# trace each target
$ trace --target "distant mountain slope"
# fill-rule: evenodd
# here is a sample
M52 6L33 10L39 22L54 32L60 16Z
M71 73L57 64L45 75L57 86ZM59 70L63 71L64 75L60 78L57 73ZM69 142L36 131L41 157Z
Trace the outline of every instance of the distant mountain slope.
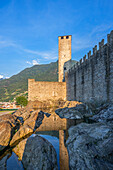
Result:
M53 62L49 64L37 65L36 65L30 68L27 68L19 73L20 74L15 75L8 79L2 80L0 82L0 101L7 101L11 100L19 94L21 93L25 95L27 95L27 91L28 87L27 88L28 80L29 78L34 79L38 81L58 81L58 62Z

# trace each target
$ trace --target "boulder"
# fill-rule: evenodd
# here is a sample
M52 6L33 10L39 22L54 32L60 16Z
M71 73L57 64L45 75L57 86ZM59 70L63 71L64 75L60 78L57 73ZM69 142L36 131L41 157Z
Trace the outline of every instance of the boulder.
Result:
M59 115L60 118L75 119L83 119L85 117L93 115L92 114L91 110L88 109L87 105L83 104L78 104L80 105L76 105L76 107L67 108L69 107L62 108L55 110L55 112L58 116Z
M23 108L19 109L13 114L19 118L22 118L23 121L27 120L31 115L34 110L28 107Z
M6 164L7 162L7 160L9 156L9 154L8 154L0 160L0 170L7 170Z
M52 145L45 139L37 135L33 135L27 139L24 140L19 143L13 150L19 157L20 160L22 160L23 165L26 170L43 170L41 169L45 170L49 169L50 170L56 170L58 169L57 164L57 157L56 152Z
M34 130L39 127L42 123L43 117L44 119L44 115L45 113L41 111L36 110L38 111L36 111L32 112L31 116L25 121L23 125L27 125L33 129ZM46 114L46 116L47 116L47 115Z
M97 122L107 123L108 122L113 122L113 106L111 103L109 106L108 104L105 108L105 105L99 109L99 110L96 115L95 115L91 118L90 119Z
M86 102L87 106L92 110L93 114L97 114L97 113L105 108L109 107L109 103L106 101L101 101L96 99L92 97L89 99L89 102Z
M33 133L33 129L27 125L22 126L17 132L16 132L11 141L10 144L11 147L16 145L20 140L24 140L22 139L28 135L31 135Z
M1 116L0 117L0 122L5 122L9 123L12 127L14 127L18 124L16 123L19 123L17 117L17 116L10 114L6 114Z
M69 162L70 170L76 169L93 170L97 169L101 170L105 169L109 169L109 170L113 169L113 129L110 123L106 125L101 123L96 123L90 124L82 123L78 125L71 127L68 132L69 132L69 137L67 141L66 140L66 145L68 150L69 158Z
M15 132L15 129L19 126L19 122L17 121L17 117L13 115L9 115L5 114L5 115L0 116L0 151L1 151L9 145L11 139Z
M6 122L0 122L0 151L1 151L6 147L7 147L11 139L11 131L12 131L10 123Z
M37 128L42 124L42 121L44 117L44 113L48 118L50 115L51 114L45 113L41 111L38 112L38 110L33 112L32 112L31 116L24 122L23 126L21 126L21 128L16 132L11 141L10 144L12 146L19 142L19 140L20 140L26 136L27 135L31 135L36 129Z

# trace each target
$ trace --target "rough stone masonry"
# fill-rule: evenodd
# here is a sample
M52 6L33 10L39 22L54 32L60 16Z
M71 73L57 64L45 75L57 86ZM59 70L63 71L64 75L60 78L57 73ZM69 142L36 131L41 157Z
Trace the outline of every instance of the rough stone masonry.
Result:
M113 31L111 31L111 33L107 35L107 42L108 43L104 44L104 38L99 44L99 48L97 51L97 44L93 49L93 53L91 56L91 52L90 50L86 59L86 55L66 73L65 77L67 89L66 90L67 96L67 100L76 100L86 102L90 101L91 98L95 98L96 100L103 101L113 102Z
M111 31L111 33L107 35L107 42L108 43L104 44L104 38L99 44L99 48L97 51L97 45L93 48L93 52L92 56L90 50L86 58L86 54L80 61L73 65L73 64L68 64L69 61L71 63L71 42L72 36L60 36L58 37L59 41L59 82L37 82L36 83L34 79L29 79L28 82L28 100L34 101L37 100L42 101L50 99L53 100L63 99L64 100L74 100L86 102L90 101L91 98L95 98L97 100L113 102L113 31ZM70 65L71 68L68 71L64 65L65 64ZM65 79L64 77L64 70L65 71ZM63 81L64 78L66 82L61 82Z
M29 79L28 82L28 100L34 101L37 100L41 101L50 100L60 100L58 99L66 100L66 82L62 82L63 80L63 69L64 63L70 60L71 58L71 35L67 36L60 36L58 37L59 41L59 65L58 63L59 69L59 82L42 82L36 81L33 79Z

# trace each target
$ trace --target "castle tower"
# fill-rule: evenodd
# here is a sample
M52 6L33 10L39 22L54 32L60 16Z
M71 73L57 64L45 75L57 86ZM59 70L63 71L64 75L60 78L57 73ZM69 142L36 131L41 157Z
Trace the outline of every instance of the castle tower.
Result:
M62 82L63 80L63 67L65 62L71 59L71 42L72 36L70 35L66 35L68 36L60 36L58 37L59 41L59 65L58 63L59 69L59 82Z

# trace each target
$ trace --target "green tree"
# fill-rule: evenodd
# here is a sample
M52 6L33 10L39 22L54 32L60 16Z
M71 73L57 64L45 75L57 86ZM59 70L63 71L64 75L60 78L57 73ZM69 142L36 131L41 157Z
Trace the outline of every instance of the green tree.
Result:
M16 98L16 101L17 105L21 105L22 106L20 107L25 106L28 104L28 99L27 101L26 97L22 96L20 96Z

